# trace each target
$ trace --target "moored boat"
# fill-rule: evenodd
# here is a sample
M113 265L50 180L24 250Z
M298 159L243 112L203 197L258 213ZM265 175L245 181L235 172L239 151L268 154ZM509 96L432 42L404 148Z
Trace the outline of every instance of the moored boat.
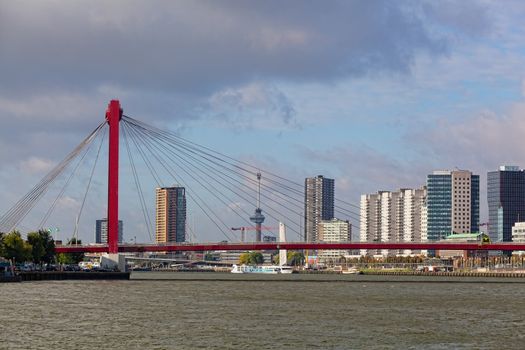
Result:
M342 273L345 274L360 274L360 272L357 268L353 267L349 268L345 270L342 270Z
M288 266L263 265L262 265L233 265L232 273L253 273L276 274L291 274L293 271L292 267Z

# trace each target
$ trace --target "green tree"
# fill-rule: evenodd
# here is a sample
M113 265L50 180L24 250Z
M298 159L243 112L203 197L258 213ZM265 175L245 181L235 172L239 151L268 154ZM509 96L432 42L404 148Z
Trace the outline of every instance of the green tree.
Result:
M6 233L0 232L0 256L3 256L4 246L4 240L5 234Z
M242 253L239 258L239 263L242 264L246 265L250 264L250 253Z
M59 253L56 257L57 262L61 264L74 264L75 262L75 261L71 255L73 254Z
M41 238L39 234L39 232L30 232L27 236L27 242L32 245L31 255L31 259L34 263L38 263L41 262L43 257L45 253L45 250L44 245Z
M42 259L43 263L50 263L54 261L55 261L55 242L49 230L39 230L39 234L43 243L45 253Z
M250 254L250 263L254 265L263 264L264 262L264 258L261 252L253 252L251 253Z
M305 259L305 257L303 253L302 252L292 251L288 251L287 256L287 261L289 265L294 266L299 266L304 265Z
M50 231L40 230L37 232L32 232L28 233L27 241L32 245L32 261L35 263L43 262L46 263L51 263L55 258L55 244L53 239L49 232Z
M261 252L251 252L249 253L244 253L240 255L239 262L241 264L252 265L256 265L264 263L264 258Z
M21 234L17 231L13 231L5 236L3 240L3 257L7 259L13 259L17 262L25 262L31 260L32 254L32 246L21 238Z

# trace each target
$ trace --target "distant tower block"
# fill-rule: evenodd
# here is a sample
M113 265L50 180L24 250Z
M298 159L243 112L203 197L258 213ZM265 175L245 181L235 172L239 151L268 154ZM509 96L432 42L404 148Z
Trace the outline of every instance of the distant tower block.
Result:
M287 264L287 250L285 249L280 249L279 252L279 266L283 266ZM282 223L280 221L279 226L279 241L282 242L286 242L286 226Z
M262 213L262 211L260 208L260 191L261 173L257 173L258 186L258 190L257 207L256 207L254 215L251 216L249 220L255 223L256 229L256 242L261 242L262 235L261 230L261 226L265 219L265 217Z

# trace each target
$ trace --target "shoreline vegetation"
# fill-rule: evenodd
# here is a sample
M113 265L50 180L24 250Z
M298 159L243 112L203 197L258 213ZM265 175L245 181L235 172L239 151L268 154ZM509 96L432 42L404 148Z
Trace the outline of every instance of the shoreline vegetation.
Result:
M4 272L10 270L31 267L32 270L44 270L49 266L58 264L63 265L77 264L85 258L83 253L56 254L55 249L55 243L50 230L42 230L28 232L24 240L20 231L15 230L9 233L0 232L0 272ZM68 245L82 244L80 240L73 238L68 241Z

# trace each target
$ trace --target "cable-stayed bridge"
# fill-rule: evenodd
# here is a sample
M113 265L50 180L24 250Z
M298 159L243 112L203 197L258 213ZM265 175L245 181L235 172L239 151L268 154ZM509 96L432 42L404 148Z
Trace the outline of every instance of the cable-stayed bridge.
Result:
M48 206L39 222L38 228L44 228L67 191L88 154L94 153L95 157L82 195L74 229L69 236L78 237L79 225L89 192L93 184L100 155L107 136L108 159L107 176L107 210L108 232L107 244L57 245L56 252L147 252L180 251L306 249L315 250L391 249L397 250L525 250L525 244L503 243L487 244L431 242L421 243L399 242L346 242L338 243L304 242L304 188L302 184L187 140L173 133L153 126L124 114L118 100L112 100L109 105L105 119L75 148L25 195L0 217L0 231L7 232L20 227L37 203L43 199L53 185L61 184L56 196L45 201ZM119 216L119 194L120 148L124 148L130 167L144 225L151 242L154 234L153 222L144 193L144 186L141 181L145 171L158 188L174 182L190 189L186 192L189 200L211 224L215 231L225 238L221 243L146 243L118 244ZM237 243L238 239L232 238L231 226L253 226L253 213L246 209L255 207L256 212L262 210L267 218L276 222L285 222L292 242L245 242ZM360 207L336 198L334 210L338 217L352 221L354 229L359 229ZM229 209L236 222L226 222L225 216L215 210L211 202ZM198 239L198 232L188 232Z

